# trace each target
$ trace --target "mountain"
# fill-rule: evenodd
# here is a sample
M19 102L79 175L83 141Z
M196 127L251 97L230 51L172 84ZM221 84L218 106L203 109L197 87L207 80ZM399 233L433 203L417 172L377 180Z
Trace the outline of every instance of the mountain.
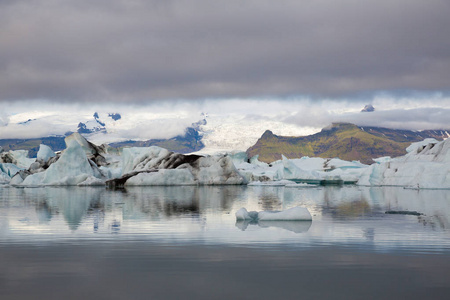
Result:
M155 139L144 141L134 141L130 140L125 142L111 143L110 146L115 147L140 147L157 146L168 149L170 151L181 153L188 153L197 151L202 149L204 146L201 140L202 137L198 130L192 127L188 127L184 135L180 135L169 139ZM36 157L37 152L41 143L50 147L55 151L60 151L66 148L65 141L64 143L65 136L55 136L53 137L47 137L28 139L0 139L0 146L3 151L16 150L28 150L29 152L28 157Z
M374 112L375 110L375 109L371 104L367 104L361 111L362 112Z
M192 127L188 127L184 135L180 135L173 138L167 139L153 139L145 141L135 141L131 140L122 142L112 143L111 142L110 146L118 148L119 147L141 147L158 146L169 150L170 151L180 153L188 153L197 151L201 150L205 146L201 140L202 136L196 128Z
M28 139L0 139L0 146L4 151L15 150L28 150L28 157L32 158L36 157L40 144L44 144L50 147L55 151L60 151L66 148L66 145L64 141L65 136L55 136L51 137L47 137Z
M77 132L81 134L92 134L90 133L98 132L107 133L106 124L100 120L100 118L97 112L95 112L93 116L94 120L89 120L85 122L80 122L77 127ZM107 115L110 117L115 121L121 118L119 114L115 113Z
M202 140L203 136L200 127L206 124L206 114L202 114L203 118L189 127L185 129L185 133L169 139L154 139L143 141L138 141L130 140L121 142L107 143L114 147L147 147L153 145L162 147L174 152L183 153L188 153L201 150L204 146ZM108 136L113 135L122 121L122 117L120 113L111 113L100 115L96 111L91 117L79 123L75 131L94 142L100 137L108 139ZM63 135L36 138L20 139L0 139L0 151L19 150L28 150L30 159L36 157L37 152L41 143L50 147L55 151L63 150L66 146L64 141L65 137L73 133L71 130ZM30 119L26 121L19 123L22 126L32 126L31 122L36 121L36 119ZM98 142L99 145L106 142Z
M433 138L440 140L448 137L447 131L443 130L412 131L408 130L400 130L376 127L363 127L348 123L335 123L330 126L325 128L320 132L309 136L295 137L278 136L267 130L255 144L246 151L249 157L259 155L259 160L268 163L281 159L281 154L289 158L299 158L304 156L328 158L332 158L337 157L341 159L350 161L357 160L367 164L373 163L373 158L388 156L394 157L406 154L406 148L413 142L423 141L426 138Z

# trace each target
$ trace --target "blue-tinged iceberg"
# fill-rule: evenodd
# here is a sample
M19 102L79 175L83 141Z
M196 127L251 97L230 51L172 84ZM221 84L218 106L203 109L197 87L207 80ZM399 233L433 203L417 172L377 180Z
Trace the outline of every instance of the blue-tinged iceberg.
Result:
M38 152L36 160L40 160L41 161L46 162L51 158L56 156L55 152L48 146L43 144L41 144Z
M89 161L82 147L75 141L69 140L66 148L57 161L52 164L44 171L32 174L24 178L21 183L19 176L15 176L12 181L13 184L25 186L57 185L77 185L87 180L93 181L93 177L98 179L101 178L101 174Z

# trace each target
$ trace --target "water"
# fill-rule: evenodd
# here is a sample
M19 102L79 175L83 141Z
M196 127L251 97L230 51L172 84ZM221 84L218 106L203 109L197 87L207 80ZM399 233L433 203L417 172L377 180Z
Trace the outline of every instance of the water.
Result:
M390 299L409 298L446 299L450 288L450 192L443 190L408 190L400 188L332 187L305 188L221 186L217 187L148 187L114 191L101 188L0 188L0 299L256 299L311 297L315 299ZM252 210L284 210L298 205L307 207L313 216L313 222L236 222L234 212L242 207ZM384 214L388 211L416 211L424 215Z

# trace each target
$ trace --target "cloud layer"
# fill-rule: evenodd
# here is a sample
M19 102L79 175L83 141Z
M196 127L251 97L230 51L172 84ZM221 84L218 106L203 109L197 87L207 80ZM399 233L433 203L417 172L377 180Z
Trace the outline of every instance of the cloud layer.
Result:
M372 0L368 1L348 0L338 2L329 0L305 1L282 0L278 1L260 0L256 1L158 0L91 0L67 1L45 0L21 0L17 1L0 1L0 100L46 99L57 101L137 101L141 100L263 96L268 95L310 95L324 97L339 97L381 90L393 91L400 90L450 91L450 41L448 37L450 2L441 0Z
M302 98L294 99L243 99L239 98L219 100L151 102L145 104L109 103L88 104L84 103L56 103L52 102L20 101L3 105L0 115L0 139L41 137L56 134L63 134L69 131L75 131L79 122L94 122L93 113L98 112L101 120L107 124L108 135L99 134L96 138L98 143L132 139L170 138L184 133L185 128L205 117L200 113L207 113L208 125L204 128L209 134L209 138L217 143L230 137L235 140L228 143L234 143L240 139L250 137L256 139L267 129L272 130L275 134L297 136L311 134L334 122L349 122L364 126L374 126L401 129L421 130L428 129L443 129L450 130L450 98L437 94L421 98L402 98L382 96L371 99L376 111L362 114L361 109L368 103L362 100L340 101L327 100L317 101ZM121 113L122 119L115 121L107 116L111 113Z

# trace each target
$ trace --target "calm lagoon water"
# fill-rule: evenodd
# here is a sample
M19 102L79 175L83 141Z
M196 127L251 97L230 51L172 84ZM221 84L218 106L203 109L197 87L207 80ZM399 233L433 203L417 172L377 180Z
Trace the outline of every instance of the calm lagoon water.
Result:
M115 191L102 188L18 188L0 187L0 299L267 299L296 299L309 297L315 299L447 299L450 292L450 190L409 190L401 188L335 187L300 188L272 187L220 186L216 187L146 187ZM236 222L234 214L241 206L251 210L282 210L300 205L307 207L313 216L313 222ZM388 211L416 211L424 215L384 214Z

